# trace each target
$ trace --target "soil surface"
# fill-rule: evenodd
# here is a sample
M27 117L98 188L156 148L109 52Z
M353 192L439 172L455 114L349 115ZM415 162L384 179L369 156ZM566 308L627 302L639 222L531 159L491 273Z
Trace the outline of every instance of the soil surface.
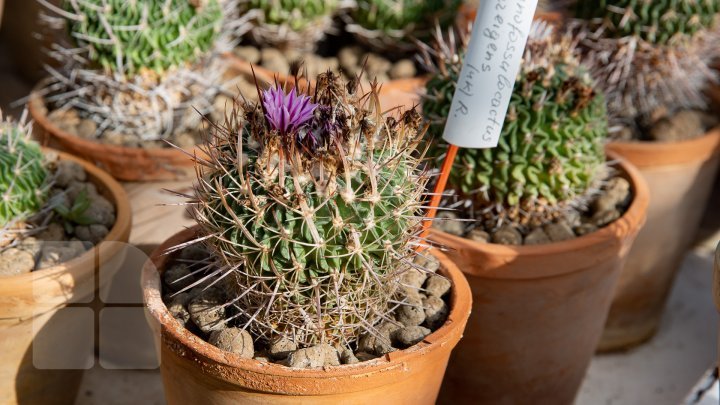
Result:
M462 209L462 205L454 211L442 211L437 214L433 227L453 235L464 237L478 242L511 245L531 245L553 243L575 238L588 234L608 225L619 218L626 212L632 201L632 192L629 182L622 177L616 176L605 181L598 194L592 198L585 207L569 208L559 213L559 217L555 221L547 223L539 227L518 227L508 224L492 227L484 225L481 221L475 220L470 212Z
M49 192L46 205L40 212L17 229L13 229L9 239L2 238L6 243L0 249L0 276L12 276L46 268L71 260L81 255L104 239L114 225L116 218L114 205L107 199L99 194L94 184L88 181L87 174L81 165L71 161L58 160L57 155L50 153L46 157L51 175L52 187ZM88 208L82 210L83 205Z
M441 264L431 255L416 258L416 263L427 271L410 268L399 275L401 287L397 299L400 303L390 314L389 318L373 326L372 330L363 332L350 346L320 344L309 347L300 347L288 336L277 336L271 341L260 340L242 328L243 320L235 317L232 305L224 305L232 300L221 288L204 280L198 283L208 271L203 269L209 255L201 246L191 246L182 250L164 272L162 279L163 300L174 318L192 332L220 349L234 353L244 358L253 358L262 362L271 362L295 368L317 368L362 362L377 358L392 351L406 348L416 344L445 323L449 312L448 300L451 284L449 280L435 273Z
M613 131L613 139L621 141L630 141L634 140L664 142L674 142L692 139L700 137L719 124L720 120L716 114L697 110L682 110L670 116L664 114L658 113L656 117L651 118L652 123L648 125L639 125L635 128L628 126L622 126Z

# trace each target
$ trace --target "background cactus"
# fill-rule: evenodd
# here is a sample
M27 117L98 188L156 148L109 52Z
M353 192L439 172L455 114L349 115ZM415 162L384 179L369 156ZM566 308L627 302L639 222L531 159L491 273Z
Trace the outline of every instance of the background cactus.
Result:
M63 0L63 8L72 15L81 18L69 17L67 26L70 35L79 47L90 49L87 55L88 59L114 72L133 74L144 68L162 71L170 67L180 66L195 59L210 50L220 30L222 21L222 12L217 0L198 0L193 3L189 0L136 0L132 1L118 0L87 0L79 1Z
M717 72L709 67L720 54L720 29L719 24L720 0L680 0L658 1L622 0L604 0L599 2L578 1L575 7L577 20L572 23L570 28L579 39L584 61L591 69L592 73L606 95L612 123L634 128L650 125L658 119L682 109L705 109L708 104L703 92L708 84L718 80Z
M41 209L45 201L47 192L46 181L48 174L44 164L44 159L40 146L29 138L29 128L2 118L2 112L0 112L0 229L4 229L16 221L20 221L37 212ZM3 236L0 240L6 240Z
M339 7L339 0L238 0L238 8L241 18L251 20L252 29L248 32L258 44L275 46L282 49L291 48L298 48L306 50L313 50L317 42L322 39L327 31L332 28L333 18Z
M395 117L383 115L376 88L366 96L347 90L331 72L317 77L317 91L310 97L274 88L264 93L262 106L246 103L206 144L208 159L198 161L203 167L198 174L194 214L203 231L201 238L216 259L213 270L204 281L223 286L238 323L265 342L282 335L302 347L323 343L350 345L359 335L387 317L397 288L399 274L412 266L422 219L421 207L426 179L413 152L421 138L419 114L414 109Z
M57 69L48 66L50 77L44 90L46 100L53 110L75 109L80 117L94 121L95 133L90 135L117 144L116 138L124 139L123 144L166 139L172 134L189 133L199 126L200 116L194 109L205 115L212 109L214 99L219 93L224 67L215 59L219 37L228 37L221 30L226 9L218 0L170 0L158 1L138 0L132 1L110 0L63 0L61 9L44 2L50 12L44 19L54 28L64 28L69 33L72 44L55 44L48 54L61 66Z
M516 81L498 147L490 149L460 149L448 183L462 198L471 200L477 218L489 222L488 229L507 222L522 227L534 227L549 222L568 208L583 205L596 190L607 173L603 145L607 132L607 117L603 96L593 88L594 84L576 56L573 45L568 37L557 37L549 25L535 22L523 56L523 62ZM435 145L429 155L442 157L445 146L440 139L462 63L463 47L455 44L455 36L451 34L446 42L439 34L434 48L424 46L422 60L435 76L427 83L427 95L423 103L423 111L432 122L431 143Z
M429 39L431 35L433 26L437 21L443 28L452 25L457 17L462 0L358 0L350 16L352 22L348 25L347 30L354 33L360 39L377 49L399 49L405 51L414 50L413 39Z

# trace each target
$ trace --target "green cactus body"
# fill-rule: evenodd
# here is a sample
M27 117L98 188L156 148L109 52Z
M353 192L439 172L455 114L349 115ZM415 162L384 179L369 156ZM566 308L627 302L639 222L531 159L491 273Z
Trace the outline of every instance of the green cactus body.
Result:
M602 0L598 2L579 1L577 5L577 17L585 19L601 18L605 27L609 31L607 35L617 37L637 36L651 43L658 44L666 44L678 38L684 38L693 36L699 31L712 27L716 22L718 13L720 13L720 0L669 0L659 1L637 0Z
M45 183L48 176L44 163L43 155L39 145L30 140L25 129L9 121L0 122L0 228L4 227L17 220L22 220L39 211L45 201L47 188Z
M302 142L294 135L269 129L263 113L271 108L245 104L239 124L231 124L208 145L209 167L200 174L196 190L199 203L195 215L207 238L206 244L218 259L221 270L214 276L227 278L225 286L241 320L257 337L268 339L283 335L305 347L321 342L348 345L385 316L390 308L389 302L396 290L398 274L412 264L415 253L414 244L421 227L423 186L426 180L413 153L419 141L420 116L413 109L397 119L382 114L375 92L366 97L349 94L331 73L318 77L318 89L312 100L317 104L310 123L298 132L305 134Z
M347 30L355 34L359 39L378 50L394 50L409 51L414 50L413 39L430 39L435 22L439 23L441 27L447 27L453 24L458 14L462 0L358 0L355 8L350 15L352 23L348 25Z
M241 6L241 10L245 12L256 9L261 10L264 16L264 23L274 25L286 25L295 31L301 31L315 25L318 21L330 16L336 12L338 5L338 0L325 1L321 0L290 0L286 1L274 0L248 0L245 4Z
M78 18L67 18L70 35L81 46L87 46L90 50L88 57L91 61L114 72L134 74L145 68L160 72L172 67L180 66L195 59L210 50L222 24L222 11L217 0L201 1L202 5L196 7L188 0L168 0L164 1L146 0L94 0L74 1L64 0L63 8Z
M559 40L543 24L535 24L526 48L523 63L516 81L498 146L490 149L460 149L448 183L463 197L472 200L476 211L486 212L484 219L496 224L509 222L519 226L537 226L551 220L564 209L584 200L596 189L605 173L604 141L607 134L607 119L604 97L593 89L593 83L575 57L567 37ZM439 142L455 88L462 60L462 51L449 55L440 55L436 52L435 76L427 84L427 96L423 103L424 114L431 120L432 145ZM430 156L442 156L443 144L430 149Z

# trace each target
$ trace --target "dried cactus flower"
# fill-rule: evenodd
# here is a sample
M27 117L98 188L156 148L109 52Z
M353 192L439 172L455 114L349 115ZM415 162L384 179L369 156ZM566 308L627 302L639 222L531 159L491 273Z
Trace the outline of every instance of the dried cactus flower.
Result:
M210 50L220 30L222 21L222 11L217 0L211 0L192 2L188 0L131 0L63 0L62 6L66 12L67 25L70 35L80 48L86 48L90 50L87 55L89 60L111 71L126 74L136 74L142 69L162 71L171 67L178 67L194 60Z
M470 200L478 218L490 229L506 223L521 227L536 226L549 222L567 209L583 205L597 190L607 173L603 146L607 133L607 117L603 95L594 89L594 83L578 60L572 41L568 36L557 36L550 25L535 21L530 34L497 147L490 149L460 149L448 183L464 199ZM446 41L439 29L433 47L422 45L420 61L434 74L427 86L427 94L423 102L424 113L431 122L430 156L441 158L447 145L440 140L461 68L466 40L451 33Z
M270 0L236 0L241 18L251 21L252 26L249 33L258 44L274 46L283 49L292 48L306 50L313 50L317 42L321 40L332 27L333 17L338 10L340 4L339 0L290 0L286 1Z
M66 28L74 42L73 46L54 44L48 55L58 62L59 68L48 67L49 77L41 93L52 110L75 110L80 117L94 122L95 132L92 137L113 143L118 141L109 138L117 137L137 143L167 139L174 133L192 132L198 127L201 118L196 109L203 115L211 111L215 97L221 92L220 85L226 67L214 55L220 28L225 10L218 0L170 0L158 1L136 0L131 1L107 0L64 0L60 8L43 1L48 12L44 19L53 28Z
M457 16L462 0L357 0L356 4L349 17L350 21L346 30L355 34L357 38L378 50L391 50L412 51L415 47L413 43L413 39L429 39L432 35L433 26L437 23L444 28L453 24Z
M48 173L44 163L43 155L39 145L30 139L29 125L23 125L13 122L8 119L4 120L0 110L0 234L15 222L24 220L41 209L47 197L46 181L48 177ZM0 236L0 241L5 240L4 236Z
M720 0L674 0L670 1L616 0L602 0L600 4L582 1L577 2L575 11L577 19L571 23L570 30L578 37L584 60L606 95L611 123L633 127L649 125L658 118L682 109L705 109L708 104L703 92L708 84L718 81L718 74L709 66L720 54Z
M238 110L221 126L216 127L204 148L208 158L197 159L199 166L193 212L201 230L200 239L212 253L216 262L206 268L210 273L202 282L221 287L230 300L227 306L240 326L247 329L257 338L266 342L281 335L304 347L320 343L349 345L383 319L388 319L399 284L399 274L412 266L421 229L423 192L427 179L414 153L422 137L420 116L414 109L395 116L386 115L379 104L376 86L369 94L361 94L353 85L340 83L338 77L329 72L317 77L317 88L312 95L276 88L265 91L259 104L245 102L236 106Z

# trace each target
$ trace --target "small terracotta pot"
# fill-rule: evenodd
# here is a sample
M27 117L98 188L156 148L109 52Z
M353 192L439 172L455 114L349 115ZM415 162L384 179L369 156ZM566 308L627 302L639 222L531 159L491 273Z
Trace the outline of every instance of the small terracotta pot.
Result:
M512 246L476 242L432 229L431 239L449 248L448 256L467 275L473 294L473 310L465 335L453 354L440 398L440 403L507 404L535 403L544 404L572 404L601 335L618 276L634 238L644 222L648 201L648 190L640 174L626 162L620 162L621 173L631 184L634 198L629 208L621 218L593 233L563 242L530 246Z
M35 91L31 95L28 104L28 108L33 119L35 133L43 144L52 146L92 162L115 178L122 181L145 181L176 180L188 178L194 175L194 163L191 157L184 152L174 148L149 148L127 147L102 143L85 139L61 129L48 119L46 106L43 97ZM202 154L200 150L196 148L188 152Z
M413 108L420 103L421 91L424 90L428 77L424 76L402 79L397 79L382 83L379 91L380 103L384 110L399 107L403 110ZM254 70L255 76L260 83L272 83L276 80L281 83L295 83L295 78L287 74L271 71L260 66L250 64L231 53L226 53L224 57L228 63L229 67L239 73L251 78ZM298 86L301 90L307 88L309 82L305 79L301 79ZM314 81L310 81L310 87L314 86ZM366 91L371 89L362 89Z
M171 316L161 298L160 276L171 257L163 253L171 247L195 237L196 229L189 229L177 234L161 245L153 254L143 270L142 282L149 323L156 333L166 398L169 405L199 403L212 405L229 404L362 404L377 403L400 404L434 404L439 390L450 353L461 337L470 311L470 291L466 280L456 266L440 253L436 254L452 284L450 303L451 310L446 324L409 349L392 352L384 357L354 365L345 365L312 370L291 368L271 363L262 363L252 359L243 359L215 347L193 334Z
M116 222L102 243L77 258L53 267L17 276L0 277L0 404L73 404L82 378L82 370L45 369L35 367L46 359L33 359L36 344L45 345L49 342L58 344L52 351L57 354L62 353L64 358L77 358L93 348L92 339L91 319L66 317L59 311L70 303L87 303L85 310L96 309L88 302L93 300L95 292L109 282L122 260L117 260L129 238L131 219L129 202L122 187L111 177L91 164L61 152L59 158L80 163L85 169L91 182L95 184L99 192L112 202L116 209ZM78 344L66 346L69 341Z
M641 343L652 337L659 326L665 304L678 269L687 250L694 240L714 182L720 160L720 128L716 128L702 137L685 141L664 143L654 142L615 142L608 144L607 149L622 156L638 168L648 184L650 192L650 201L647 224L638 236L623 270L598 350L603 351L625 349Z

